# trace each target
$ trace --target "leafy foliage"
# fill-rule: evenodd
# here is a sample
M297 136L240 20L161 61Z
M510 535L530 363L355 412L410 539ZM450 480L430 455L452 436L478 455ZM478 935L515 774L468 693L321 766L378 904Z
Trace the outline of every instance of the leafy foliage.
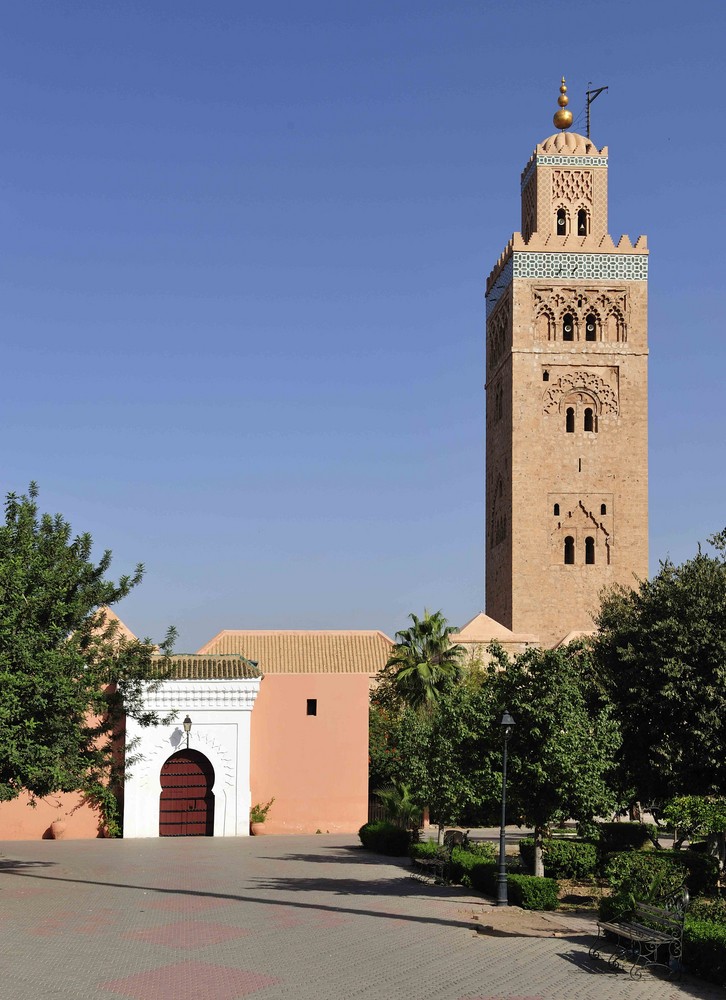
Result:
M404 783L398 785L394 783L384 788L376 790L374 793L384 806L386 814L386 820L403 829L418 829L421 821L422 810L413 800L410 787Z
M726 986L726 928L723 924L701 920L695 920L687 916L684 928L684 960L690 972L718 985Z
M378 822L364 824L359 831L359 837L364 848L374 852L391 856L404 856L408 854L412 840L412 836L410 832L386 821L376 821Z
M722 834L726 829L726 798L689 795L675 798L666 803L660 811L659 818L674 826L680 835L674 846L680 846L685 839L691 841L699 837L705 837L715 834Z
M615 852L630 850L640 850L654 842L657 834L656 825L633 822L604 822L597 824L599 846L601 855L605 855Z
M516 724L509 746L510 774L508 794L512 807L511 815L517 815L520 822L534 827L536 840L541 841L550 824L568 819L589 821L612 810L615 799L610 780L613 757L619 745L619 732L609 704L602 696L593 680L592 662L586 645L573 643L566 647L549 650L531 648L511 661L500 647L491 647L503 670L498 676L500 704L511 712Z
M400 700L414 709L430 709L451 684L459 680L461 673L460 663L464 648L452 642L451 635L456 631L447 622L440 611L431 613L426 610L422 619L411 613L412 627L396 632L397 643L386 665L393 689Z
M4 524L0 528L0 800L12 799L25 789L35 797L63 791L81 791L103 809L113 834L117 818L111 791L121 778L122 756L119 751L125 712L148 726L156 717L142 710L142 691L158 677L157 649L148 641L129 641L119 634L118 621L104 610L124 598L141 581L143 566L113 582L105 578L112 558L107 550L97 564L91 561L92 538L87 533L73 537L70 525L59 515L38 515L36 486L32 483L27 496L7 495ZM168 654L174 637L171 629L161 649Z
M622 787L630 787L642 801L657 802L685 794L707 795L721 794L726 786L726 628L726 530L709 539L715 550L710 556L699 549L695 556L678 567L666 559L653 579L641 582L636 589L616 588L605 597L597 619L598 633L595 643L595 656L615 706L623 737L619 758Z
M551 877L571 879L591 878L597 873L598 863L598 853L596 844L571 839L545 838L542 845L545 867ZM531 838L522 838L519 843L519 851L525 866L531 869L534 865L535 841Z
M644 901L657 900L675 893L685 884L693 897L715 890L718 874L717 865L713 859L690 852L668 850L643 852L631 851L614 854L607 859L604 868L604 873L613 891L612 897L604 898L601 903L601 916L622 915L631 911L635 900Z
M249 817L250 823L260 824L265 822L268 813L275 800L273 796L267 803L257 803L251 806Z
M516 905L528 910L553 910L557 908L558 902L558 884L555 879L528 875L509 874L507 879L508 883L508 897L512 905Z

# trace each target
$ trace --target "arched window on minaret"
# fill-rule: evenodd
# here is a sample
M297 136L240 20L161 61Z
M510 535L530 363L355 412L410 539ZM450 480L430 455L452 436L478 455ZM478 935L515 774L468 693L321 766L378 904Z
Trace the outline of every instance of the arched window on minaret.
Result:
M578 210L577 217L577 232L578 236L584 236L588 235L589 229L589 216L587 210L583 208Z
M595 565L595 539L588 535L585 539L585 565Z
M560 505L557 503L555 503L553 508L553 512L554 516L559 516L560 514Z
M564 315L562 325L562 336L564 341L574 341L574 322L572 314L568 313Z
M573 536L566 536L564 540L564 563L567 565L572 565L575 561L575 542Z
M585 341L597 341L597 317L591 313L587 315L585 322Z
M607 505L603 503L600 507L600 512L601 516L607 514Z
M575 411L573 407L568 407L566 411L566 433L574 433L575 427Z
M584 432L595 432L596 428L594 414L592 407L587 407L584 411Z
M567 234L567 214L564 208L557 209L556 222L556 232L558 236L565 237Z

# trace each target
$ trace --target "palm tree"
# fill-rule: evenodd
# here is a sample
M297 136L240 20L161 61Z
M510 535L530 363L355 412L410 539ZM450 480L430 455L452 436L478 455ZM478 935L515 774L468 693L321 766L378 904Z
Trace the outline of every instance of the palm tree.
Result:
M386 665L393 670L393 683L401 699L413 708L425 710L432 707L443 692L450 684L459 680L461 675L460 659L464 650L461 645L453 644L450 637L457 630L448 625L440 610L432 614L425 609L423 618L419 619L413 612L409 616L413 623L411 627L396 633L397 643Z
M410 786L405 783L397 784L395 782L387 787L375 790L374 794L384 806L387 821L404 829L419 829L422 817L422 810L413 800Z

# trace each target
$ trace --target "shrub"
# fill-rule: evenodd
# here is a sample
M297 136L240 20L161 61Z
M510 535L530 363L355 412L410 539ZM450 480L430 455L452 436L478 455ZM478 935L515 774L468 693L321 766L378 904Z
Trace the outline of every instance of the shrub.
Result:
M720 924L726 926L726 898L722 897L708 899L703 897L694 900L689 909L688 914L690 919L707 921Z
M652 824L624 822L610 822L597 824L599 833L599 846L601 856L605 856L613 852L640 850L653 843L658 829Z
M529 910L552 910L556 908L558 903L558 885L556 879L525 875L508 874L508 900L513 904Z
M424 858L429 858L436 857L439 853L441 848L436 841L429 840L410 844L409 852L411 859Z
M604 871L613 891L613 896L601 899L600 908L600 919L611 919L626 915L631 911L634 900L645 901L652 899L656 901L680 889L684 883L693 897L715 888L718 868L714 859L684 851L627 852L610 855L606 862Z
M479 859L477 864L473 865L470 870L469 875L472 887L488 895L496 896L497 888L498 865L496 861L488 861Z
M543 858L546 872L550 877L575 879L591 877L595 875L598 864L598 852L594 844L577 840L552 838L546 838L543 844ZM520 855L524 867L532 871L534 867L534 839L525 837L519 844Z
M498 852L494 844L482 841L471 842L466 845L466 850L478 858L488 861L496 861L498 857Z
M493 846L486 844L477 845L465 847L455 846L452 851L450 873L451 880L468 887L474 886L473 873L478 867L496 865L496 856Z
M669 852L680 862L687 871L686 884L692 896L710 895L715 892L718 883L719 871L718 862L715 857L699 852L687 850Z
M403 856L409 853L412 837L410 832L385 821L379 821L371 823L367 823L359 829L359 836L363 846L367 849L378 853L393 856Z
M726 986L726 925L704 920L698 920L688 917L684 929L684 943L683 959L691 972L719 985Z

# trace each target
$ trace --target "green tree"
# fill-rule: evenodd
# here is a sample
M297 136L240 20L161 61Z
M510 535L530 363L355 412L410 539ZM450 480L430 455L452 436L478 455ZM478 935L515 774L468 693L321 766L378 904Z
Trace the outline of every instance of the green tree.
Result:
M609 813L616 803L611 778L620 737L610 704L602 696L594 682L590 652L584 643L572 643L565 647L549 650L531 648L511 660L500 646L489 647L502 668L498 678L500 710L508 709L515 721L515 728L509 744L508 802L514 815L535 831L535 874L543 875L542 842L550 825L570 818L587 825L597 816Z
M622 787L629 788L633 797L653 805L680 795L724 795L726 789L726 538L726 530L708 540L715 550L711 554L701 551L678 567L668 560L661 562L659 572L650 580L640 582L636 589L617 588L606 594L596 621L598 629L594 647L596 662L609 691L624 738L619 756Z
M476 672L440 695L433 708L426 713L407 707L399 718L395 732L394 751L389 757L395 780L410 784L413 799L421 806L429 807L431 821L442 827L448 824L476 824L490 821L496 812L501 787L499 770L501 759L497 748L494 721L498 709L497 694L492 673Z
M112 829L115 823L113 788L120 777L124 712L149 725L156 721L153 713L143 713L140 700L145 686L159 676L157 649L150 642L128 641L119 634L117 622L104 611L127 595L141 581L143 566L115 582L105 579L112 557L107 550L97 564L91 561L92 538L87 533L72 538L70 525L60 515L38 514L36 486L32 483L27 496L7 495L4 524L0 528L0 801L15 798L25 789L34 797L62 791L81 791L102 808ZM160 651L169 653L174 636L170 629Z
M412 627L396 632L397 643L386 665L388 678L395 694L404 703L418 710L431 709L441 694L460 679L463 647L452 642L451 636L457 630L448 625L440 610L432 614L426 610L422 619L411 613Z

